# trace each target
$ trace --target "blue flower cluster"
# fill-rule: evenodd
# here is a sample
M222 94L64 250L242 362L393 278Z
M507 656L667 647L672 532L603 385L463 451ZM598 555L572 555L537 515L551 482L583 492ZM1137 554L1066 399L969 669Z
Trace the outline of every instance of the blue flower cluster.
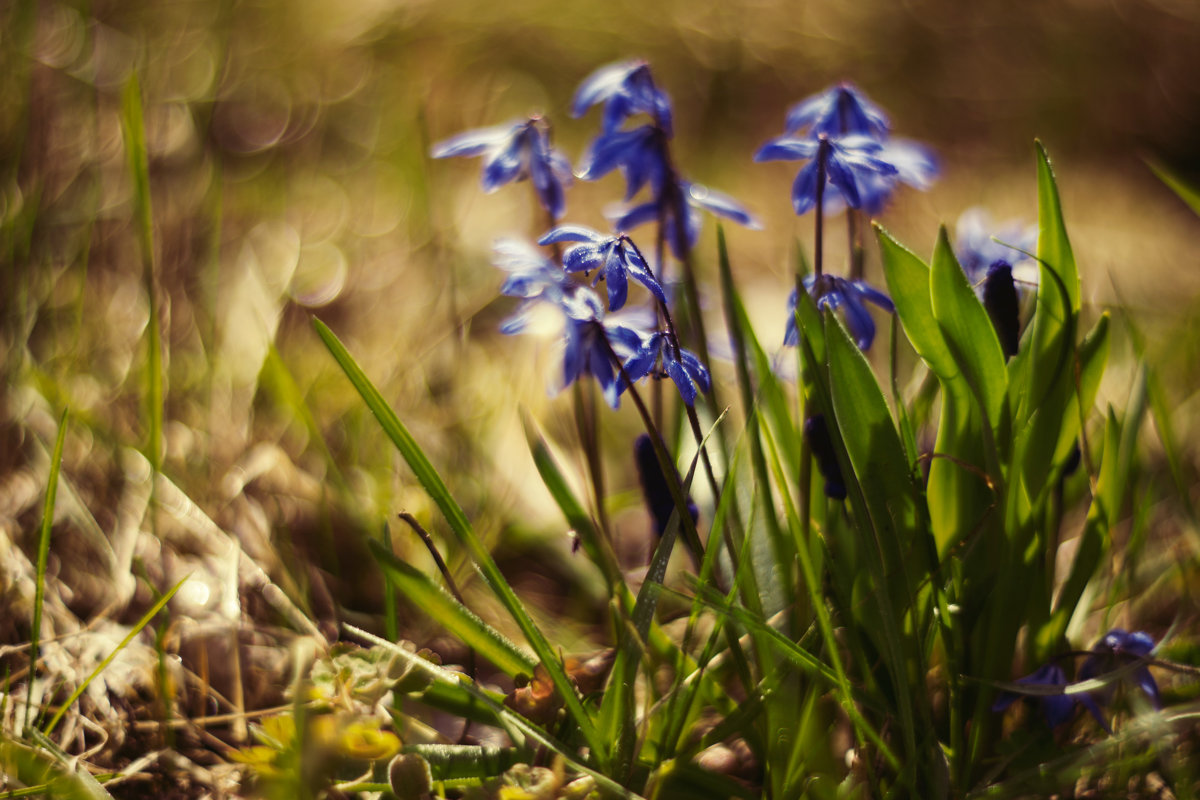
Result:
M627 203L646 188L651 198L626 208L615 219L616 234L608 235L580 225L559 225L540 237L537 244L555 249L568 244L559 264L531 246L509 240L497 244L495 264L508 273L500 293L523 300L515 313L500 324L504 333L524 331L534 308L541 303L559 309L564 321L563 385L568 385L585 375L592 375L602 387L606 401L615 407L628 384L648 375L672 378L688 406L711 387L708 370L694 354L680 347L671 323L667 295L661 283L662 265L651 265L625 231L646 223L658 223L661 238L681 260L698 239L702 209L754 228L759 223L733 198L681 178L672 165L668 146L673 130L670 98L658 88L646 62L630 61L602 67L582 82L571 103L571 115L579 117L594 105L604 105L601 130L580 163L578 177L593 181L619 168L625 177ZM434 146L433 157L480 156L484 159L482 185L488 193L507 183L529 179L540 202L557 222L565 214L564 187L570 184L570 164L550 146L548 125L538 116L528 120L459 134ZM657 304L661 323L642 326L606 320L604 315L626 306L630 279L644 286ZM607 309L591 288L572 279L575 274L592 277L591 286L603 279L607 288ZM627 129L627 120L644 113L650 122Z
M579 178L593 181L619 168L626 183L625 201L630 201L645 187L649 188L650 199L626 209L616 217L615 226L618 231L627 231L650 221L662 225L664 238L676 258L683 259L697 241L701 222L700 211L707 211L752 228L758 227L758 222L748 210L732 198L686 180L675 170L670 157L669 142L672 137L672 112L669 97L657 87L645 62L631 61L600 68L581 83L572 104L572 115L579 117L595 104L604 103L602 130L585 155L580 165ZM620 127L631 117L640 113L648 114L651 122L629 129Z
M1079 691L1068 694L1064 691L1071 685L1063 668L1056 663L1045 664L1031 674L1014 681L1030 689L1027 693L1002 691L992 707L993 711L1003 711L1023 697L1036 698L1049 727L1055 728L1071 719L1077 704L1086 709L1106 732L1113 732L1100 706L1111 702L1115 684L1124 681L1115 677L1135 663L1129 674L1132 681L1147 697L1155 709L1161 708L1159 689L1147 665L1156 645L1152 637L1143 631L1129 632L1122 629L1112 629L1093 647L1078 673L1079 682L1114 676L1114 682L1107 683L1103 689L1091 692Z
M822 204L822 214L840 210L838 202L826 204L821 201L827 189L832 188L844 204L872 215L879 214L901 183L926 190L937 175L938 165L931 151L918 143L889 137L889 122L884 112L849 83L842 83L795 105L787 114L784 134L767 142L755 155L755 161L790 160L808 161L794 180L792 195L794 209L799 216Z
M939 171L932 153L922 145L889 136L890 124L885 113L849 83L842 83L795 105L786 115L784 134L765 143L754 156L756 161L791 160L806 161L793 182L792 203L797 216L817 208L817 274L806 279L804 284L822 309L845 308L848 328L862 350L870 348L877 328L864 304L866 300L890 312L895 310L887 296L862 281L826 276L821 261L821 233L824 216L847 207L873 215L881 212L900 183L926 189ZM788 302L789 315L784 344L793 345L798 342L794 316L796 299L794 291Z

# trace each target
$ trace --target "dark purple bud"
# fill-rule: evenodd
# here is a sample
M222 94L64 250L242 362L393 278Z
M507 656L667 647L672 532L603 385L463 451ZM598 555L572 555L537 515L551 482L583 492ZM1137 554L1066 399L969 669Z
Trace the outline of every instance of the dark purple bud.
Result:
M999 338L1002 349L1006 358L1011 358L1018 353L1020 333L1019 303L1010 264L999 260L989 267L983 286L983 303Z
M657 458L654 447L648 435L640 434L635 441L635 459L639 478L647 507L653 518L655 531L660 537L664 534L675 506L668 485ZM698 508L688 496L687 509L693 521L697 522L699 514Z

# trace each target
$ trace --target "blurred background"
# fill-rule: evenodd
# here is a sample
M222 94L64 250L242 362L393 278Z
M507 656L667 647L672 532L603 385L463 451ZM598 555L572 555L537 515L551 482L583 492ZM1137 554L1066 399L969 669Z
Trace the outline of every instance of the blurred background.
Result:
M227 531L324 631L343 618L378 629L382 590L362 543L389 527L395 549L432 570L432 563L394 513L411 510L443 541L428 503L308 325L315 314L338 333L429 454L484 535L507 546L500 552L524 598L584 624L596 619L596 576L572 559L570 539L530 463L517 408L527 408L581 476L569 399L552 395L557 357L551 339L496 333L513 302L495 298L503 276L489 264L498 236L537 237L547 226L525 183L481 194L478 160L430 161L429 145L461 131L540 113L552 120L556 145L575 163L598 128L598 111L576 121L566 114L575 86L601 64L644 57L675 103L675 159L685 176L741 199L764 223L763 231L729 229L734 268L766 346L781 343L796 241L811 249L812 218L791 215L793 165L752 163L758 145L781 132L787 107L837 81L851 80L891 114L894 134L926 142L941 158L942 176L929 193L904 190L880 221L919 254L930 254L939 222L952 226L963 209L982 204L999 220L1037 217L1033 141L1040 137L1053 158L1091 312L1121 302L1150 335L1149 352L1167 376L1181 442L1198 432L1200 221L1147 167L1148 159L1200 180L1200 5L1193 0L1134 0L771 2L476 0L179 0L175 2L10 0L0 6L0 216L3 226L4 447L0 449L0 520L21 553L32 554L49 450L60 409L72 409L65 472L77 501L56 523L55 541L79 544L52 563L71 592L65 603L81 621L109 607L108 582L87 555L124 530L112 574L139 566L157 583L190 569L213 586L189 614L237 615L221 604L219 558L195 539ZM136 505L149 477L135 457L148 443L146 332L152 291L161 310L166 370L164 472L189 504ZM120 125L122 91L136 74L145 107L157 273L148 291L133 221L131 182ZM644 564L647 526L625 447L638 427L629 408L604 421L612 439L613 504L630 565ZM603 228L603 211L624 189L616 175L569 190L567 221ZM1101 401L1124 402L1134 364L1120 345ZM697 250L715 324L719 319L711 221ZM134 618L150 597L140 582L116 614ZM881 283L876 253L869 248L868 277ZM844 258L843 236L831 235L832 259ZM451 565L470 587L470 572L452 552ZM419 641L422 619L406 621Z

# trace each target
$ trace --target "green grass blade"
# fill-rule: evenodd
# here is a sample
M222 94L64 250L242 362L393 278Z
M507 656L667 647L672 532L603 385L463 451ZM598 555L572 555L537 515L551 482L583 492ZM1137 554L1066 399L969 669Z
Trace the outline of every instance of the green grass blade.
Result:
M536 423L524 412L522 418L527 441L537 470L544 484L566 519L577 535L587 556L601 571L609 587L610 594L620 594L618 587L624 587L624 582L620 567L609 543L600 533L584 506L574 494L544 439L538 431Z
M190 575L184 577L155 602L118 645L88 676L72 693L51 719L44 729L44 734L48 736L53 730L66 712L83 693L94 679L107 668L114 659L166 605L187 579Z
M1198 215L1200 215L1200 189L1189 183L1176 173L1160 162L1147 160L1147 164L1159 179L1165 184Z
M140 86L135 73L127 82L123 95L121 123L128 162L133 184L134 220L142 257L145 287L149 308L149 318L147 324L147 394L145 399L149 428L146 454L155 473L161 470L163 439L163 421L165 389L160 315L159 311L148 161Z
M411 435L335 334L319 320L314 317L313 326L329 351L443 515L459 543L466 549L486 582L516 622L564 700L568 712L594 753L606 753L609 745L601 740L571 681L567 676L558 656L530 617L489 552L474 530L462 509L454 499L442 479Z
M531 675L537 662L505 637L489 626L423 573L399 559L376 540L368 540L368 546L373 556L384 572L386 578L418 608L462 642L490 661L508 676Z
M36 673L39 654L40 635L45 593L45 579L47 567L51 534L68 419L68 412L65 408L60 417L57 436L50 460L48 479L38 543L33 614L31 633L30 658L30 677L27 694L23 727L28 727L32 701L33 678Z

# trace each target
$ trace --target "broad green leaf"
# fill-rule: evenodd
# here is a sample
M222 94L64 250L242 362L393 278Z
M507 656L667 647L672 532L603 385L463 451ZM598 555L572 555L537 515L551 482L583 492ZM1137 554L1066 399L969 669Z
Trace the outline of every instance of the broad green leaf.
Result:
M933 312L930 268L917 256L905 248L877 223L875 228L880 246L886 283L905 333L917 353L945 385L962 380L961 370L951 352Z
M988 423L994 428L998 423L1006 392L1007 377L1003 352L993 326L953 253L944 225L940 230L930 271L930 287L932 312L944 336L946 344L985 413Z
M537 662L501 634L492 628L422 572L397 558L378 541L370 540L368 544L372 554L390 581L419 609L465 644L473 649L507 675L531 674Z
M390 439L442 513L459 543L467 550L484 579L519 626L565 702L567 711L594 752L603 753L607 751L606 743L601 740L571 681L567 676L558 656L531 618L440 476L411 435L335 334L319 320L314 317L313 324L315 330Z

